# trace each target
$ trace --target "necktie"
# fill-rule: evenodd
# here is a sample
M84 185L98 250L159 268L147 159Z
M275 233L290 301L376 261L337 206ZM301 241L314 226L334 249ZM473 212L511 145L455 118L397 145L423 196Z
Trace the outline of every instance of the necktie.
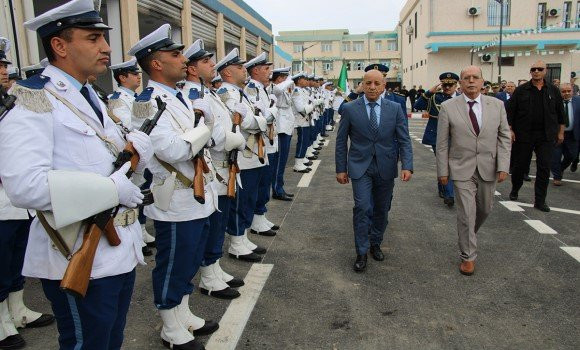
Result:
M89 89L85 86L83 86L80 90L81 93L86 100L94 111L102 125L104 125L103 120L103 116L101 110L94 103L90 97Z
M568 128L570 123L569 118L569 108L568 110L569 101L564 101L564 111L565 127Z
M469 109L469 116L471 120L471 122L475 131L476 135L479 135L480 130L475 113L473 110L473 105L478 102L474 101L468 101Z
M137 98L138 96L138 94L136 93L134 93L134 98Z
M182 102L184 106L188 107L185 101L184 100L181 92L178 92L176 95L177 98Z
M370 111L370 126L373 136L376 136L378 132L378 128L377 117L374 107L378 105L377 104L376 102L371 102L369 103Z

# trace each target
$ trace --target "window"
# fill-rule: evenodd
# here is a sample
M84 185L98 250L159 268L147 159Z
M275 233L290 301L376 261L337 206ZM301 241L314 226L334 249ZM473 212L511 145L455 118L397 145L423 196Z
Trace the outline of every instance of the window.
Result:
M381 61L380 63L390 68L390 65L391 61L389 60L385 60L387 61Z
M301 62L293 62L292 65L292 72L297 72L302 71L302 66Z
M497 0L488 0L488 5L487 9L488 17L488 26L500 26L500 21L502 6ZM503 0L503 25L510 25L510 0Z
M555 64L547 64L547 72L545 77L546 81L552 81L555 79L561 79L561 66L560 62Z
M302 48L304 44L303 42L297 43L299 42L295 42L293 45L293 51L294 53L298 53L302 52Z
M352 70L358 70L356 71L364 70L364 62L362 61L354 61L353 68Z
M382 49L382 41L378 40L376 41L375 42L375 50L377 51L381 51Z
M364 43L363 41L355 41L357 42L353 42L353 46L354 50L353 51L357 52L361 52L363 51Z
M331 52L332 50L332 42L321 42L322 52Z
M351 51L351 42L347 41L343 42L342 43L342 50L347 52L350 51Z
M409 34L408 37L408 42L410 45L411 41L412 35ZM412 26L412 22L410 18L408 24L408 27L411 27Z
M392 51L397 51L397 41L395 40L389 40L391 41L387 41L387 50Z
M498 58L498 63L501 62L501 66L514 66L515 62L515 57L500 57L502 58Z
M537 23L537 27L540 28L545 27L546 25L546 3L538 3Z
M563 7L564 27L566 28L570 28L571 20L572 2L570 1L566 1L565 3L564 1Z
M346 66L347 70L350 70L348 71L352 70L352 68L351 70L352 66L350 62L347 62Z
M333 69L333 62L331 61L323 61L322 66L324 71L332 71Z
M415 22L414 29L414 38L417 38L417 34L418 30L417 25L417 12L415 12L414 17L414 24Z

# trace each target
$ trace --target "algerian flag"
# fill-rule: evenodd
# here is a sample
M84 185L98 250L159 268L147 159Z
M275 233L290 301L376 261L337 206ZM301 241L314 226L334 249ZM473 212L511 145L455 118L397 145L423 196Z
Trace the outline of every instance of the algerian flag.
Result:
M337 85L343 92L348 94L349 93L348 89L348 85L347 68L346 64L343 60L343 62Z

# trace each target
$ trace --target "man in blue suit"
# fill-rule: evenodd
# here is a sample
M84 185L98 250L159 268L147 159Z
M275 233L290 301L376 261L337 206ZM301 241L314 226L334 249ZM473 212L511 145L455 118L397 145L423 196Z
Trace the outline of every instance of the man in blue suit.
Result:
M516 87L514 82L510 81L511 82L507 82L504 91L500 92L495 95L495 97L503 101L505 106L506 105L514 91Z
M394 184L394 180L397 176L397 154L399 154L402 165L401 177L402 181L409 181L412 173L412 146L404 114L398 104L381 97L384 87L383 75L379 70L373 69L364 74L363 85L364 96L344 105L337 135L335 152L337 180L340 184L347 184L352 178L353 195L355 204L353 210L353 225L357 255L353 270L360 272L366 270L368 249L373 257L378 262L385 259L380 247L387 224ZM350 137L350 148L347 146ZM399 143L394 142L395 137Z
M551 170L554 178L553 183L556 186L561 186L564 171L568 168L578 153L580 137L580 96L573 96L573 89L571 84L567 83L562 83L560 89L564 105L565 124L564 133L564 139L562 143L554 147L552 158Z

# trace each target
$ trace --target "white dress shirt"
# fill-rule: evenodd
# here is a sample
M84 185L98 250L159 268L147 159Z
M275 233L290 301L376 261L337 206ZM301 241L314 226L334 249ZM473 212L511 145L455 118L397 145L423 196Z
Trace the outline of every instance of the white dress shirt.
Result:
M468 115L469 115L469 107L470 109L468 102L474 101L476 102L473 106L472 108L476 116L476 117L480 131L481 130L482 124L482 113L481 98L481 94L478 95L475 99L471 99L464 94L463 95L466 102L466 107Z

